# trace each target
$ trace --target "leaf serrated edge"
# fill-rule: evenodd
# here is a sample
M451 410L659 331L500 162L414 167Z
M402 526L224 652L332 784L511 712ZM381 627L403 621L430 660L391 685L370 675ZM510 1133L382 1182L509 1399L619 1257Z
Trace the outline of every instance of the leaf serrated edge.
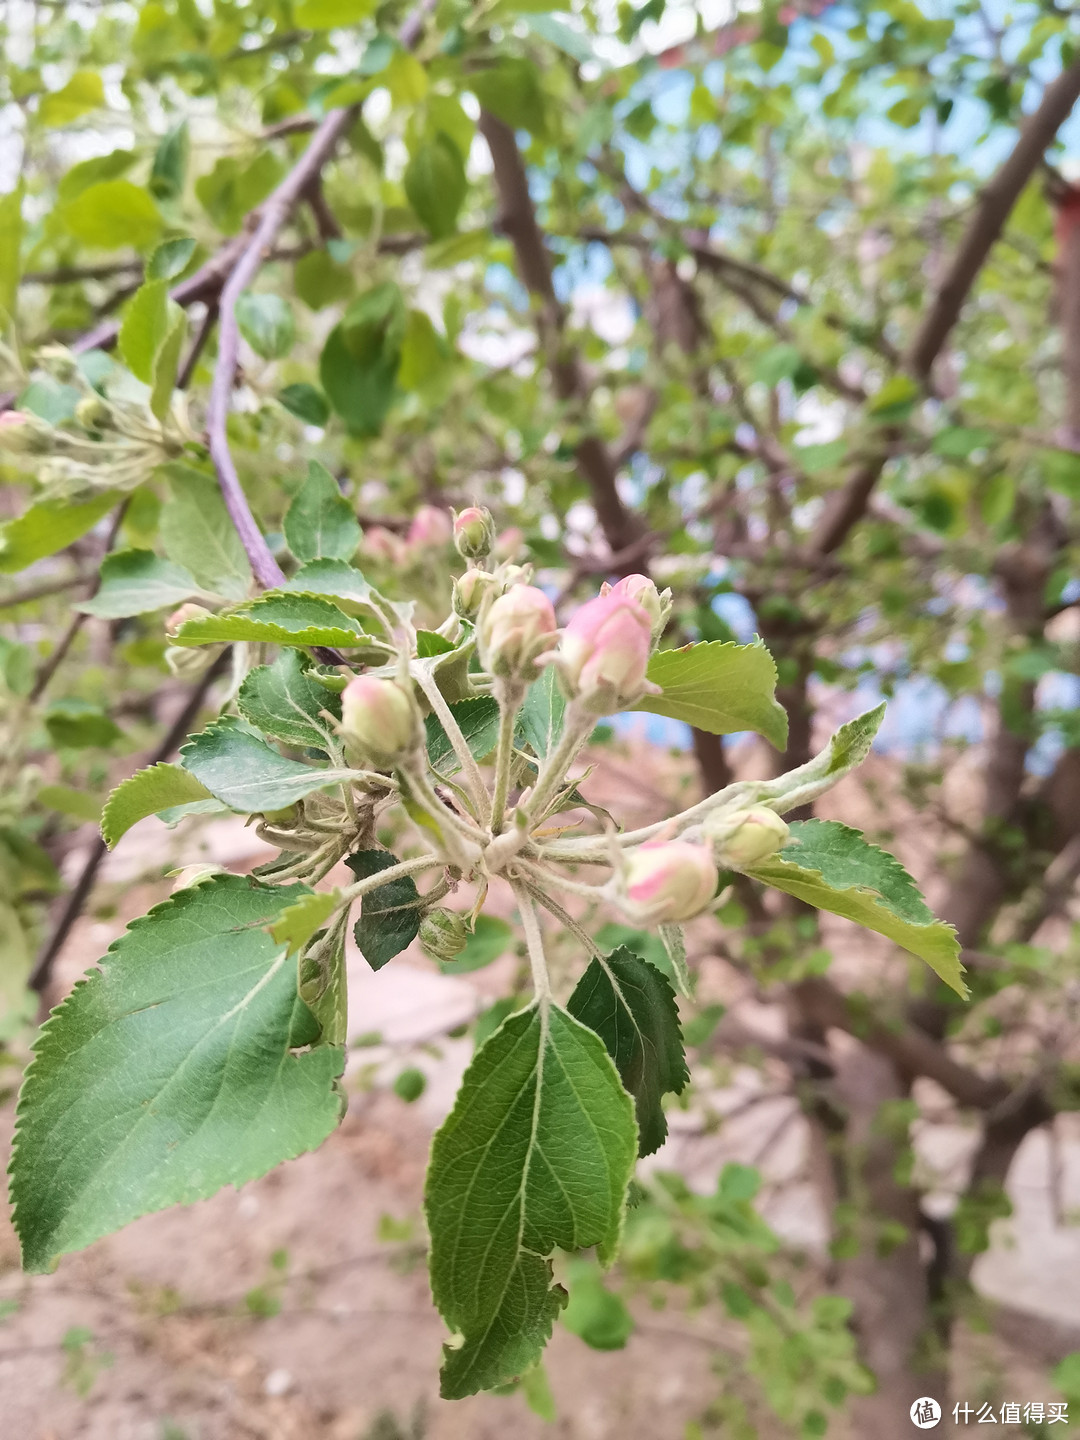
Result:
M105 975L104 964L131 935L148 927L156 916L168 909L178 910L203 900L208 886L239 891L245 889L273 893L307 889L298 883L287 886L267 886L250 876L224 874L213 878L207 885L187 888L174 893L128 923L124 931L111 942L104 953L76 983L41 1025L31 1048L31 1058L23 1074L18 1095L10 1156L6 1172L11 1222L19 1239L23 1268L29 1273L53 1273L62 1255L68 1252L62 1250L51 1256L45 1265L32 1266L27 1263L19 1221L19 1205L15 1192L20 1143L25 1126L29 1089L39 1064L49 1058L48 1049L55 1023L62 1017L81 991L101 983ZM243 1184L265 1172L258 1172L233 1183ZM300 1150L284 1157L281 1163L307 1152ZM344 1052L342 1048L342 1070L344 1066Z
M116 834L112 832L110 823L113 804L120 794L131 787L144 776L160 769L181 769L195 783L201 786L205 793L203 797L189 797L193 800L200 798L214 798L211 793L186 767L175 765L171 762L159 761L152 765L141 768L115 786L108 796L102 811L100 823L100 832L110 851L133 825L157 812L152 810L132 821Z

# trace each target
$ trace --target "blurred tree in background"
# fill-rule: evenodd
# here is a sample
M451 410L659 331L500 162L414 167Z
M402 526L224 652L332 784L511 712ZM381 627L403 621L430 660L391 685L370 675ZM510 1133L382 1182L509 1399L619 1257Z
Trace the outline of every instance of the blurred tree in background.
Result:
M904 956L874 951L857 983L830 977L814 911L742 878L720 914L713 950L751 992L785 1008L787 1037L772 1048L789 1069L812 1132L833 1245L820 1291L790 1320L773 1241L754 1230L753 1180L733 1170L708 1204L671 1182L629 1218L627 1268L649 1278L690 1280L747 1327L769 1405L794 1430L821 1434L829 1407L849 1403L857 1434L907 1435L912 1398L948 1395L949 1344L1019 1145L1080 1101L1075 943L1067 918L1080 872L1080 754L1075 497L1080 493L1080 194L1070 181L1080 83L1080 17L1060 3L769 3L718 19L658 0L553 12L533 0L436 0L411 13L393 0L154 0L105 4L5 5L0 220L2 451L0 901L6 1040L19 1054L55 957L90 893L104 844L65 890L55 865L114 783L139 765L169 759L199 716L224 702L233 657L169 648L162 617L182 600L234 602L281 579L289 505L314 457L331 470L363 530L357 562L384 591L434 605L459 571L446 512L479 500L495 513L504 558L528 559L564 618L604 580L645 573L675 596L665 644L762 636L775 658L791 737L772 774L806 763L830 728L883 696L895 702L886 733L905 759L870 798L874 837L888 840L912 809L923 819L920 881L959 936L973 997L965 1003ZM978 1134L952 1209L927 1213L912 1146L927 1078L939 1109ZM734 779L730 744L695 729L692 744L706 794ZM582 1332L614 1321L586 1275L567 1314ZM722 1433L754 1434L733 1381ZM702 1063L739 1041L701 1026ZM101 568L111 550L152 558Z

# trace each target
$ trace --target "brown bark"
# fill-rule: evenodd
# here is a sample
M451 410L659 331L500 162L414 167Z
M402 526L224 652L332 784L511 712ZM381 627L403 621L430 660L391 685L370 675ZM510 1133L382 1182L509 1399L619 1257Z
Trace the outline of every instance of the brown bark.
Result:
M588 399L588 386L579 358L564 338L566 315L554 291L550 258L529 191L527 174L512 130L489 112L481 111L479 126L491 154L499 206L499 224L513 245L520 277L537 303L536 324L558 399L579 404L583 411ZM589 489L600 525L612 554L626 550L646 533L642 521L624 503L618 492L616 467L601 438L587 433L574 449L579 470Z

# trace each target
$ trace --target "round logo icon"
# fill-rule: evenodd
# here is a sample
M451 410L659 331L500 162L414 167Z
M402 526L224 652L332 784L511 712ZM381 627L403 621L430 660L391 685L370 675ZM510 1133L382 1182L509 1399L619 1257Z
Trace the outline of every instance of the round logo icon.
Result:
M931 1397L920 1397L910 1407L910 1417L914 1426L921 1429L932 1428L937 1426L941 1420L942 1412L940 1404Z

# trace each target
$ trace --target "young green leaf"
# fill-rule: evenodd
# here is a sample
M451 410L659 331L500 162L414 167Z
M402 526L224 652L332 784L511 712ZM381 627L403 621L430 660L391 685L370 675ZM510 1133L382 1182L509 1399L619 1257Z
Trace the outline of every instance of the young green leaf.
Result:
M212 798L209 792L193 774L177 765L161 762L138 771L120 783L108 797L101 817L101 832L109 848L113 847L127 830L146 817L174 807Z
M377 971L408 946L418 933L422 911L417 903L419 896L414 880L406 875L377 887L363 896L360 902L361 914L353 929L356 944L372 969ZM398 863L397 858L386 850L357 851L346 858L346 863L358 880L366 879Z
M70 124L83 115L103 106L105 102L103 79L96 71L80 70L75 72L61 89L47 93L41 99L38 111L38 119L46 128L59 128Z
M361 529L349 503L342 495L335 479L319 461L310 461L307 478L290 505L284 521L284 533L290 549L299 562L307 562L322 559L348 561L356 551L361 537Z
M746 872L754 878L794 896L815 907L841 915L883 935L927 962L943 981L964 998L968 993L959 959L959 945L954 928L935 919L910 876L895 858L871 844L857 831L834 821L813 820L791 824L791 840L779 853Z
M410 204L417 217L433 239L437 240L453 233L456 228L457 216L465 197L468 183L462 156L455 143L445 132L440 131L422 141L413 153L404 175L404 188Z
M655 1152L667 1137L667 1124L661 1102L663 1093L680 1093L689 1080L674 992L664 974L627 948L621 947L605 958L594 958L567 1003L567 1011L601 1038L614 1062L626 1090L634 1097L639 1134L639 1153L643 1156Z
M567 1277L569 1300L561 1318L564 1326L593 1349L608 1351L624 1348L634 1328L634 1322L623 1299L605 1287L598 1266L588 1260L571 1260L568 1266Z
M301 656L293 649L285 649L271 665L258 667L248 673L236 698L241 714L253 725L266 734L294 746L310 746L325 750L333 730L333 719L340 719L341 698L308 674Z
M21 247L23 226L21 206L23 190L21 181L15 189L0 197L0 310L9 320L14 318L21 270Z
M335 890L327 892L316 892L306 894L280 913L269 927L270 934L277 942L288 946L287 954L293 955L310 939L336 909L340 898L340 891Z
M347 910L341 914L328 931L315 937L300 956L298 968L300 997L310 1009L320 1027L320 1036L316 1044L323 1046L342 1046L347 1040L347 975L345 961L345 943L348 915Z
M236 306L237 322L242 335L258 356L267 360L279 359L287 354L294 344L296 334L294 317L288 302L280 296L266 292L246 292L238 298Z
M296 382L284 387L278 394L278 399L285 409L306 424L323 429L328 423L330 411L325 396L313 385L303 382Z
M200 646L206 644L256 641L303 647L322 646L353 648L364 644L367 638L358 621L321 597L294 592L271 592L241 607L225 613L188 620L179 629L173 639L178 646Z
M781 751L787 744L787 714L775 699L776 669L772 657L760 641L748 645L713 640L655 653L648 665L647 678L661 687L662 694L643 698L632 708L680 720L711 734L728 734L748 729L762 735Z
M449 705L451 712L458 723L470 752L476 760L482 760L493 751L498 741L499 711L498 702L489 696L478 696ZM425 720L428 758L432 767L444 776L451 776L461 768L452 745L438 717L432 712Z
M163 136L156 149L151 168L149 187L152 194L161 200L177 199L183 193L190 147L188 125L186 120L173 127Z
M76 697L59 698L50 703L45 712L44 723L55 745L82 748L110 745L121 736L122 732L112 719L98 706Z
M434 1138L424 1204L431 1241L431 1281L434 1300L448 1326L463 1337L459 1348L445 1347L441 1394L452 1400L508 1382L538 1359L566 1294L553 1283L550 1255L556 1246L570 1251L596 1245L602 1264L611 1262L620 1236L626 1192L638 1148L633 1106L599 1037L558 1007L536 1005L510 1016L473 1057L451 1113Z
M101 566L99 587L93 598L74 605L74 609L101 619L123 618L171 607L201 593L197 582L187 570L146 550L114 551L106 556Z
M285 808L311 792L353 779L354 772L347 769L323 769L284 757L271 747L227 718L213 723L208 729L191 738L180 752L184 768L202 782L208 792L234 810L242 813L267 812Z
M328 595L340 599L366 603L373 592L361 571L341 560L322 559L310 561L302 565L295 575L286 581L281 590L288 592Z
M168 311L169 300L167 280L149 281L138 288L126 309L118 340L119 349L125 363L136 377L148 385L152 383L154 358L168 331L170 322Z
M163 424L169 411L187 330L186 312L174 301L169 298L166 309L167 328L164 336L153 357L150 404L151 413Z
M11 1167L11 1198L26 1269L47 1272L61 1254L79 1249L148 1212L206 1197L227 1184L240 1185L283 1161L318 1146L338 1123L341 1111L334 1083L344 1064L341 1050L318 1048L301 1051L317 1037L315 1020L297 996L296 968L264 927L303 893L301 887L266 888L245 877L221 876L180 892L131 925L89 976L78 984L42 1028L20 1097Z
M544 759L557 743L563 729L566 701L558 685L554 666L547 666L536 681L528 688L518 721L518 725L537 758Z
M168 558L190 571L204 590L239 600L248 594L252 579L250 565L240 539L229 517L216 480L181 463L173 463L163 467L172 492L162 509L160 523L161 540Z
M779 814L808 803L830 789L866 759L887 708L883 702L875 708L842 725L818 754L805 764L787 772L762 788L762 798L766 798Z
M81 501L66 499L49 500L33 505L20 516L0 526L0 573L14 573L65 548L90 530L117 502L120 497L116 492L103 492Z
M125 179L109 179L90 185L56 213L59 226L87 246L108 250L131 246L138 250L145 250L154 244L161 232L162 220L154 201L146 190Z

